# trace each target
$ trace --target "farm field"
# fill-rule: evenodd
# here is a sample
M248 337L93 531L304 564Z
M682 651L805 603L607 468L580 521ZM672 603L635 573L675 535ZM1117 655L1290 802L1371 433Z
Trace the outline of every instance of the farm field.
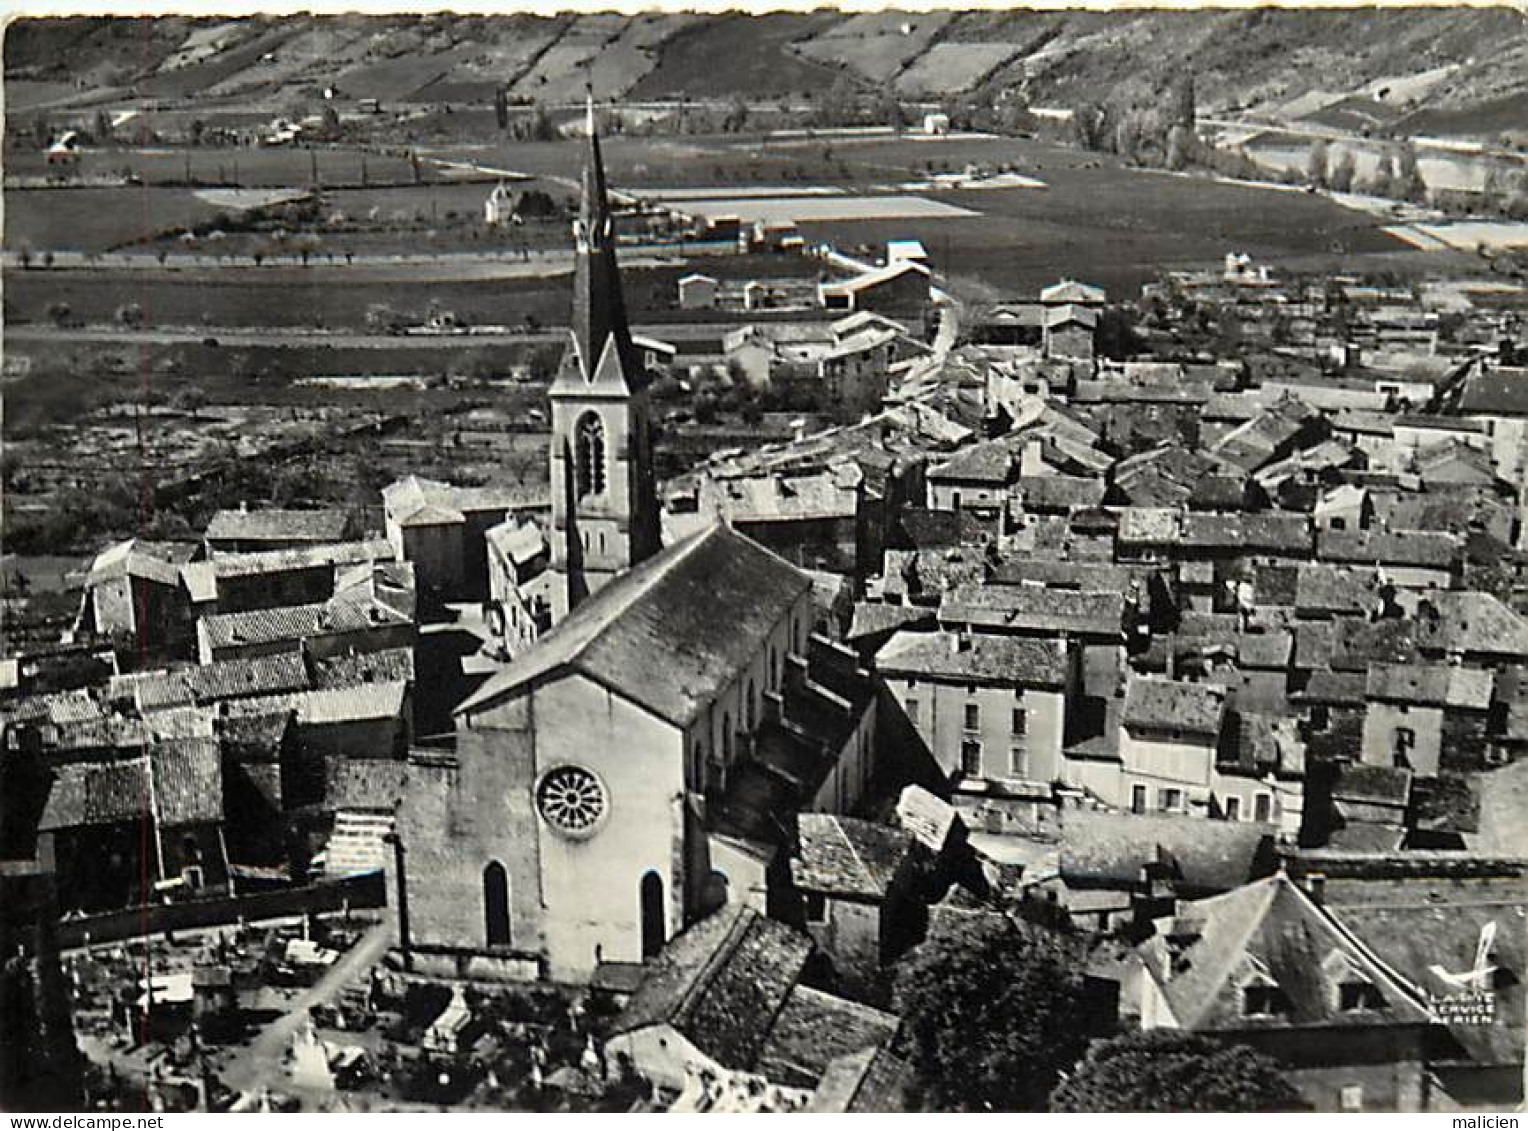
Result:
M192 180L211 185L236 183L241 187L310 187L316 166L319 184L412 183L414 171L406 156L378 154L340 146L323 146L311 148L179 147L140 148L108 146L83 149L73 175L81 179L133 176L147 185L185 185L188 168ZM5 152L5 172L8 177L39 178L57 174L46 165L41 150L10 148ZM419 177L428 181L448 179L447 172L422 162Z
M134 187L21 190L5 190L4 247L11 252L29 246L38 256L48 250L99 253L118 246L146 239L167 228L178 228L214 220L224 211L197 197L193 189L141 186Z
M919 14L889 12L854 15L824 34L796 46L797 51L808 58L836 67L849 66L877 84L888 84L908 64L921 54L952 18L948 13L927 12Z

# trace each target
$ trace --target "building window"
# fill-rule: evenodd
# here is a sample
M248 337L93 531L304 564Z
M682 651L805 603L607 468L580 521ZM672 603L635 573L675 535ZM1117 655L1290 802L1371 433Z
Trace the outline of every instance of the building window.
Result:
M1366 979L1355 977L1338 984L1338 1008L1343 1013L1380 1010L1385 1007L1384 999L1375 986Z
M1225 802L1225 818L1230 821L1236 821L1240 820L1240 797L1228 797Z
M607 799L603 785L593 773L579 766L562 766L547 772L537 790L537 805L544 819L560 832L576 836L585 835L593 831L602 820L607 810Z
M1027 711L1022 707L1014 707L1012 713L1011 734L1016 737L1024 737L1027 733Z
M805 919L810 924L824 924L827 920L825 895L816 892L804 892L803 896Z
M982 747L979 741L968 739L961 743L961 773L967 777L980 777L982 773Z
M1286 1003L1283 995L1275 983L1257 982L1243 987L1243 1015L1251 1017L1260 1017L1273 1016L1286 1012Z
M1358 1112L1363 1110L1363 1088L1360 1083L1342 1086L1340 1093L1340 1106L1342 1111L1349 1112Z
M644 960L654 957L661 951L666 940L667 924L663 880L655 870L648 870L639 881L639 900L642 955Z
M1395 766L1403 768L1409 767L1410 763L1409 754L1415 747L1417 737L1413 728L1399 727L1394 729L1393 746L1393 757Z
M1147 808L1148 796L1148 788L1144 785L1137 784L1132 787L1131 811L1136 814L1144 814Z
M966 703L964 709L964 728L968 731L980 730L980 705L975 703Z
M604 493L606 480L604 425L597 413L587 412L579 418L575 431L575 481L577 497L581 498Z
M510 946L512 941L510 910L509 882L506 869L499 861L490 861L483 873L485 928L486 944L491 947Z
M1174 812L1180 810L1182 803L1182 791L1175 788L1166 788L1159 791L1158 800L1158 808L1163 811Z
M918 700L913 698L908 698L905 702L905 708L908 720L916 726L919 722L919 709L920 705Z
M1254 799L1254 820L1260 823L1268 823L1272 818L1272 799L1270 795L1265 793L1258 793Z
M1009 768L1010 776L1019 779L1028 779L1029 766L1027 750L1022 747L1012 747L1010 751Z

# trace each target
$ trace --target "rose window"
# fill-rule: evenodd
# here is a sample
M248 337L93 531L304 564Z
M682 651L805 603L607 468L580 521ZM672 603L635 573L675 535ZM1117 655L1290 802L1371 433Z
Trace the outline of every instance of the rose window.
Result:
M566 766L551 771L543 778L537 792L537 805L544 819L555 828L565 833L576 835L591 832L605 814L607 802L603 786L594 774L580 767Z

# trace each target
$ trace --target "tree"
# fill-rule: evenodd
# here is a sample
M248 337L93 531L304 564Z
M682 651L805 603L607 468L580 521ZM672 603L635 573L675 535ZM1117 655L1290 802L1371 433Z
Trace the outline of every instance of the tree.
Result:
M1166 165L1170 170L1182 170L1194 161L1196 155L1197 139L1190 128L1179 123L1171 126L1167 134Z
M60 327L64 326L72 313L72 309L68 303L60 300L49 303L45 310L50 320Z
M129 327L136 327L142 324L144 320L144 313L142 307L135 303L131 303L120 307L115 312L115 319L119 324Z
M189 385L181 388L171 397L170 405L178 411L186 412L194 419L207 402L206 392L198 386Z
M1197 123L1196 87L1194 75L1191 71L1184 74L1174 88L1171 115L1172 124L1183 126L1190 130L1194 129Z
M1080 956L1058 936L1021 930L1008 920L994 916L963 932L937 935L911 951L896 977L895 1000L905 1022L905 1047L916 1068L926 1104L937 1109L1019 1111L1042 1110L1060 1072L1074 1064L1086 1047L1093 1010L1082 985Z
M1072 118L1073 128L1078 142L1082 148L1093 151L1098 151L1103 149L1108 136L1108 126L1106 110L1097 103L1089 102L1079 106L1074 110Z
M729 103L728 109L722 121L722 131L729 133L740 133L746 128L749 118L750 110L747 102L741 93L735 93Z
M1326 140L1317 138L1310 146L1307 168L1307 172L1310 185L1318 189L1326 189L1330 184L1329 170L1329 148Z
M494 99L494 107L497 126L501 131L506 129L509 123L508 100L505 88L501 86L495 90Z
M1348 148L1341 149L1335 162L1330 169L1328 179L1331 191L1344 193L1352 191L1356 172L1355 161L1352 150Z
M1175 1030L1150 1030L1094 1043L1080 1065L1050 1096L1052 1112L1267 1112L1301 1110L1307 1107L1276 1061L1245 1045L1223 1043L1192 1033Z
M1396 168L1394 158L1390 152L1386 151L1381 155L1372 179L1367 187L1372 195L1381 196L1391 196L1394 192L1396 181Z
M1393 195L1407 201L1419 203L1425 201L1427 194L1427 187L1419 171L1415 148L1410 140L1406 139L1399 145L1397 166L1393 188Z

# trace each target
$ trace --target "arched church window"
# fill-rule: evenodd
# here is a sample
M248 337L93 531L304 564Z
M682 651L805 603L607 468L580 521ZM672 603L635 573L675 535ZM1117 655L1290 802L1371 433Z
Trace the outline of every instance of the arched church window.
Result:
M606 466L604 426L599 416L593 412L587 412L579 418L575 430L575 481L577 496L581 498L603 493L606 485Z
M509 903L509 884L506 868L497 861L491 861L485 868L483 874L485 924L486 942L488 946L510 946L512 939Z
M604 817L609 806L606 792L600 780L589 770L576 766L563 766L549 771L543 778L536 792L537 807L544 819L558 831L571 836L583 836L592 833Z
M659 954L666 940L666 931L663 882L658 872L650 870L641 877L639 894L642 946L642 958L647 959Z

